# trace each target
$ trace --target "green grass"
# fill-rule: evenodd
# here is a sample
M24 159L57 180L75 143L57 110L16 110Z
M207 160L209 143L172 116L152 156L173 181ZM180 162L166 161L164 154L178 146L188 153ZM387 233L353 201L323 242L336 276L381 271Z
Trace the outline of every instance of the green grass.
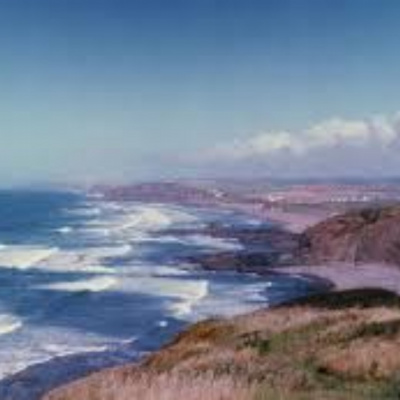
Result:
M296 329L292 329L270 335L266 338L264 333L260 332L254 332L248 333L242 336L241 347L249 347L255 349L260 356L265 355L278 352L278 353L291 352L297 348L306 345L308 341L310 345L314 345L316 340L321 340L321 337L317 334L322 331L327 327L329 322L325 320L321 320L316 322L307 324Z

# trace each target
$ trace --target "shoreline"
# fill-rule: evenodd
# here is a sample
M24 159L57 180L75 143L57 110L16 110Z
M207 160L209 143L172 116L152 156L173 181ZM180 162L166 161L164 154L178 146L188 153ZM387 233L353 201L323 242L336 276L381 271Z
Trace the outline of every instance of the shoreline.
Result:
M151 354L163 348L166 343L171 340L184 329L186 329L192 325L184 323L181 327L168 334L164 331L167 337L151 349L138 356L134 356L130 359L118 359L117 351L114 356L113 350L106 350L105 352L85 353L87 352L57 357L41 363L31 365L16 373L3 378L0 382L0 397L22 400L39 400L48 392L60 386L68 385L78 379L82 379L93 374L99 373L110 368L117 368L140 363L143 358L147 354ZM272 221L269 217L265 215L245 213L263 221ZM316 277L314 288L319 287L326 286L326 281ZM251 271L238 271L238 273L255 274ZM316 292L310 283L310 294ZM30 387L34 381L38 388ZM260 304L260 309L264 309L267 305ZM259 274L259 280L267 278ZM275 275L280 271L273 271ZM243 210L234 209L238 211L245 212ZM102 362L102 357L106 360Z
M272 271L277 271L283 274L296 275L313 278L319 278L327 281L331 283L335 291L355 289L374 288L379 288L392 291L400 295L400 270L398 266L385 263L370 263L328 262L321 265L303 265L281 266L275 268L271 268ZM290 232L300 234L306 229L334 215L334 213L327 213L324 218L320 215L309 213L305 214L271 210L264 213L267 216Z
M320 281L328 290L336 291L371 288L377 288L391 291L400 295L400 270L398 266L385 263L374 263L362 262L358 263L344 262L328 262L320 265L281 265L261 266L249 265L233 269L239 273L254 273L262 277L269 274L279 274L291 277L299 276L316 282ZM280 209L261 209L239 205L231 207L267 222L272 222L276 228L284 233L299 235L307 229L337 214L333 212L312 212L312 207L308 207L304 212L293 212ZM240 252L227 254L227 259L236 260L240 258ZM215 267L207 265L201 267L219 272L218 259Z
M300 277L319 284L322 292L336 291L348 289L381 288L400 293L400 271L392 266L377 264L364 264L356 265L348 263L313 266L304 265L288 266L264 267L262 272L249 269L237 270L238 273L255 273L259 276L260 280L265 279L267 274L276 274L291 277ZM251 216L256 217L266 222L276 223L277 231L285 232L289 234L299 234L309 227L327 217L319 214L292 212L277 210L246 210L241 207L232 207L231 209L243 212ZM93 374L101 374L108 367L102 367L87 374L79 374L71 379L51 385L44 393L57 388L61 385L68 385L78 379L83 379ZM138 359L121 363L117 368L125 368L140 363L144 357ZM22 384L24 379L30 381L29 372L34 366L22 371L19 375L23 376L27 371L29 376L22 379ZM271 307L267 305L259 307L260 312L268 311ZM153 349L152 353L164 349L162 342L157 349ZM209 268L218 274L219 268ZM61 361L62 366L62 360L52 360L57 362ZM298 299L305 298L301 295ZM39 367L45 368L45 364ZM41 399L41 393L37 399ZM24 397L28 400L32 397ZM175 337L176 333L169 338ZM17 399L25 399L21 397Z

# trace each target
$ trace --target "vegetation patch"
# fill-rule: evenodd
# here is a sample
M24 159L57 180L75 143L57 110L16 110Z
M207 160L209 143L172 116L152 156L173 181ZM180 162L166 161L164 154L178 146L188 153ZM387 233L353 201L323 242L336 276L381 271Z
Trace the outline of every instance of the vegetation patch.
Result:
M105 373L95 375L63 390L55 391L44 400L158 400L163 398L181 400L400 400L400 317L399 298L391 292L375 289L364 289L314 295L299 302L227 320L212 320L196 324L181 334L169 345L151 356L137 368L140 379L131 374L132 379L121 379L126 368L109 376ZM390 320L381 320L384 315L390 316Z
M384 307L393 307L400 308L400 297L395 293L387 290L375 288L368 288L366 289L356 289L337 292L332 292L316 294L297 301L286 303L286 305L296 305L309 306L332 310L340 310L354 307L361 308Z
M363 324L356 329L348 340L360 338L378 337L382 337L391 338L397 335L400 331L400 319L395 320L378 322L374 322Z

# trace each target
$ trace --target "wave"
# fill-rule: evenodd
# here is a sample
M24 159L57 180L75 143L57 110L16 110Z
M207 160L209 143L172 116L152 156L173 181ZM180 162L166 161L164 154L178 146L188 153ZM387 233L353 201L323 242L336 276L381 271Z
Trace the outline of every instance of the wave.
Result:
M167 228L173 224L191 223L197 221L197 217L189 213L177 210L172 208L159 205L145 206L141 204L125 208L125 214L122 219L121 224L118 228L122 230L125 230L134 228L143 231L155 231Z
M148 276L127 276L119 282L118 290L122 292L131 292L144 294L164 298L166 301L168 311L176 318L180 318L184 317L191 312L193 306L207 296L209 291L209 282L206 280L189 280L171 276L163 276L152 275Z
M192 310L195 305L208 295L209 289L209 282L204 280L196 282L196 285L191 287L190 290L180 293L180 297L179 301L173 303L168 307L173 316L177 318L183 318L188 315L192 313Z
M114 267L109 267L102 265L104 261L109 258L127 255L131 252L133 248L130 244L124 244L117 246L88 247L77 250L64 250L54 247L27 246L23 245L13 245L0 248L0 267L13 268L24 270L29 269L35 269L52 271L73 272L104 273L108 274L115 273Z
M175 207L158 204L146 205L142 203L123 203L102 201L86 203L85 207L69 210L70 213L81 215L90 216L85 221L84 225L74 230L82 239L91 241L96 239L113 242L127 240L131 242L171 241L180 241L172 237L160 239L154 239L152 233L164 230L174 225L187 224L192 224L199 221L199 218L192 213L183 211ZM65 226L59 233L69 233Z
M119 229L124 230L128 229L135 228L142 230L156 230L170 226L172 222L171 218L165 213L155 208L151 207L138 207L135 212L131 214L126 217L127 221L120 226Z
M57 232L61 234L68 234L72 232L73 232L74 228L73 228L69 226L66 226L56 229L56 233Z
M186 242L194 246L201 247L223 250L240 250L244 248L238 241L230 239L216 238L206 235L198 234L194 234L196 235L191 235L186 238Z
M86 227L81 229L80 228L80 232L91 237L101 237L105 238L111 236L113 230L107 227Z
M160 276L158 277L173 276L179 276L186 275L190 272L186 270L185 269L172 266L164 265L166 266L160 265L156 265L158 266L146 266L148 273L150 269L150 275L155 277Z
M105 250L102 254L99 250L92 250L90 248L77 251L61 251L48 258L37 268L40 269L53 271L72 272L96 273L109 274L114 274L115 270L114 268L102 265L104 254L107 254Z
M133 249L132 245L126 243L118 246L112 246L92 247L88 247L82 250L81 254L93 259L103 259L107 258L124 256L130 254Z
M58 291L77 292L87 291L94 292L99 292L104 291L118 284L118 279L112 277L102 276L100 277L95 277L90 279L77 281L59 282L53 283L51 284L38 286L38 288L42 289Z
M0 314L0 335L3 335L11 333L18 329L22 327L22 321L16 317L12 315L6 314Z
M158 244L166 244L171 243L184 244L185 242L184 240L178 237L170 235L154 236L143 235L139 236L135 236L132 240L132 241L141 243L141 242L145 243Z
M75 346L59 344L43 344L43 350L53 357L58 357L63 356L80 353L81 354L85 353L89 353L102 352L108 349L108 345L79 346Z
M0 266L13 268L20 269L28 269L34 267L43 262L58 252L60 250L56 247L27 246L23 245L11 245L0 248Z
M67 215L80 216L88 217L101 215L103 211L102 208L96 205L97 206L86 205L88 206L84 206L75 208L69 208L64 210L64 211Z

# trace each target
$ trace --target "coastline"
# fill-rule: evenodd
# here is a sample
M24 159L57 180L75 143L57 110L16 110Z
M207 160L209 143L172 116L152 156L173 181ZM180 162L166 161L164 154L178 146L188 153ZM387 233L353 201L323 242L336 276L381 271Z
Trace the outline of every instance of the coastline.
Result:
M253 270L246 268L242 269L235 269L240 273L255 273L262 278L269 274L275 274L284 275L290 277L300 277L312 282L316 282L324 292L335 291L340 291L349 289L382 288L389 290L396 293L400 293L400 284L395 283L400 281L400 271L390 266L378 264L364 264L356 265L348 263L319 265L317 266L300 265L292 266L281 265L277 267L263 267L262 271L258 270ZM265 221L271 222L278 228L277 232L285 232L291 234L297 235L326 217L305 212L306 214L275 210L249 211L246 214L256 216ZM131 362L121 363L121 367L115 367L115 371L123 371L135 367L134 360ZM98 372L93 371L94 376L101 376L104 372L108 373L106 369L100 368ZM268 313L271 307L261 307L258 312L264 313ZM154 349L156 354L163 352L165 347ZM81 381L86 379L75 375L71 381L77 378ZM292 302L295 303L305 297L300 297ZM219 268L209 268L218 272ZM62 382L62 385L70 386L70 384ZM57 383L50 388L58 387ZM140 363L144 361L141 359L136 362ZM246 212L242 207L240 211ZM88 379L92 376L91 372ZM235 207L236 210L240 209Z
M332 262L319 265L303 265L281 266L277 269L281 274L298 275L313 278L319 278L331 283L333 290L337 291L353 289L372 288L379 288L391 291L400 294L400 270L398 266L385 263L369 263ZM334 213L326 214L325 217L310 213L303 214L272 210L264 212L264 215L276 222L281 224L288 231L299 234L308 228L334 215ZM273 267L270 271L274 271Z
M158 345L147 351L138 358L133 356L131 359L120 359L118 353L111 350L103 353L84 353L57 357L45 362L33 365L19 372L4 379L0 383L0 397L5 399L32 400L40 399L43 393L70 382L95 373L100 373L105 369L110 368L117 368L129 364L141 362L143 355L157 351L183 329L188 324L184 324L169 334L166 334L164 339L159 341ZM316 278L315 281L315 287L326 287L326 281ZM270 221L269 217L247 213L245 214L254 216L263 220ZM32 382L40 387L38 391L30 389ZM263 237L263 244L268 243L268 238ZM252 271L244 270L239 272L252 274ZM263 228L268 237L269 227ZM107 361L102 361L103 356ZM261 304L259 308L265 308ZM315 292L310 290L311 293Z
M319 279L331 285L332 290L339 291L343 290L369 288L379 288L391 291L400 294L400 269L395 265L384 263L361 263L339 262L332 262L319 265L291 265L287 266L283 265L266 269L262 273L275 273L286 274L292 276L300 276L312 279ZM258 216L267 221L271 221L281 227L286 231L295 234L300 234L309 228L337 214L333 212L320 213L322 212L312 212L312 206L305 212L293 212L276 209L251 210L250 213Z
M226 208L227 209L239 212L264 222L271 223L272 226L262 228L260 238L255 238L250 233L250 242L255 241L256 243L262 239L264 246L268 241L278 238L279 244L279 252L282 242L284 248L287 247L287 241L291 242L292 236L296 236L307 228L326 218L320 214L306 213L295 213L277 210L260 210L238 204L232 205ZM308 287L306 295L299 295L293 299L288 298L284 303L287 301L296 301L314 294L328 292L334 288L333 282L325 276L316 274L308 274L307 270L301 271L287 269L283 267L271 268L254 269L245 267L244 269L235 269L238 274L254 274L258 275L260 280L265 279L270 276L302 277L307 284ZM162 352L165 346L161 346L149 355L132 362L126 363L114 367L101 369L77 380L77 382L94 377L101 377L103 373L107 374L122 371L138 368L147 358ZM234 233L227 228L228 232L224 230L221 237L218 228L215 237L232 238L242 242L244 248L252 246L245 240L249 239L244 235L245 243L237 236L238 232ZM275 307L274 303L269 305L261 306L256 312L267 312ZM171 336L172 341L175 341L174 337L178 337L185 332L190 330L195 324L185 328L179 333ZM207 268L203 265L199 269L206 269L222 273L225 269L211 268ZM75 385L73 379L71 383L62 384L61 388ZM237 258L238 252L232 251L231 255ZM195 263L200 264L197 260L189 260ZM215 252L218 255L223 253ZM206 232L210 235L210 230ZM243 318L247 315L243 313Z

